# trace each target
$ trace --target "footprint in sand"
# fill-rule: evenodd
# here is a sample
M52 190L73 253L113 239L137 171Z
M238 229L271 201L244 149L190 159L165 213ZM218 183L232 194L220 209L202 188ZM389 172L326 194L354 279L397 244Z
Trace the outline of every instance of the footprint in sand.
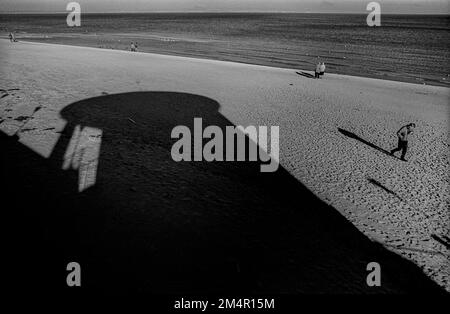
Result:
M20 133L23 133L36 130L36 128L25 128L21 130L20 129Z
M21 90L17 88L13 88L11 89L0 89L0 93L2 94L0 97L0 99L2 99L10 95L13 96L15 96L15 94L13 93L11 93L9 92ZM17 96L19 99L20 97Z
M20 116L14 119L15 120L21 122L29 119L33 119L33 117L25 116Z

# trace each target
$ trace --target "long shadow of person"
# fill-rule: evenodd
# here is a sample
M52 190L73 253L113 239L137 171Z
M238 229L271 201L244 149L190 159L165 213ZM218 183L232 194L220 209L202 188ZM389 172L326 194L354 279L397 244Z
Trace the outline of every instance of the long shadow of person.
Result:
M262 293L423 292L440 292L440 288L423 274L417 266L369 240L333 208L319 199L282 167L272 173L260 173L260 162L249 161L221 162L174 162L170 152L175 141L170 137L174 127L183 125L193 130L194 118L203 118L203 127L214 125L223 129L233 124L218 112L220 107L216 101L202 96L176 92L136 92L91 98L67 106L60 114L67 124L49 159L43 159L12 139L1 135L2 145L8 148L3 156L5 177L10 184L6 194L17 201L13 208L18 224L15 254L24 261L19 267L24 267L31 257L40 256L37 266L45 270L39 277L49 290L66 289L66 264L72 261L79 262L82 268L82 291L109 293ZM83 154L93 142L97 147L97 162L89 175L91 184L80 189ZM367 264L374 261L382 266L382 286L374 288L366 285ZM96 134L82 131L90 128L102 131ZM18 282L29 280L26 274L18 277Z
M315 79L315 76L309 73L302 71L297 71L296 74L309 78Z
M354 133L341 128L338 128L338 131L342 134L350 138L357 140L366 145L387 155L391 157L396 159L401 160L401 159L392 154L388 151L364 139Z

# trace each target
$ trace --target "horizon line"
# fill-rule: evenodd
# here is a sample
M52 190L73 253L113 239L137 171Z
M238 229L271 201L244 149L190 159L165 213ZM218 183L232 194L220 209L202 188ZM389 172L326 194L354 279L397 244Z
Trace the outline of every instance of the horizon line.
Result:
M326 12L292 11L143 11L113 11L107 12L104 11L100 12L82 12L82 14L153 14L165 13L180 14L200 13L219 14L237 14L241 13L252 14L308 14L347 14L362 15L366 15L370 11L358 12L332 12L328 11ZM67 14L71 11L59 11L55 12L43 11L8 11L4 12L0 12L0 14L46 14ZM382 14L386 15L450 15L450 13L423 13L417 12L415 13L390 12Z

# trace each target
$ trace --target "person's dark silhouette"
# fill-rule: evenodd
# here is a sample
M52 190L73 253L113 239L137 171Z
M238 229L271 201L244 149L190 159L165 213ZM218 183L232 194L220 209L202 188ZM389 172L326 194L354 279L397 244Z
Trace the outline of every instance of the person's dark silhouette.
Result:
M413 123L409 123L401 128L397 131L398 143L397 148L393 149L390 153L393 155L394 153L398 151L402 151L401 156L401 160L406 161L405 156L407 152L409 136L410 135L412 134L416 125Z

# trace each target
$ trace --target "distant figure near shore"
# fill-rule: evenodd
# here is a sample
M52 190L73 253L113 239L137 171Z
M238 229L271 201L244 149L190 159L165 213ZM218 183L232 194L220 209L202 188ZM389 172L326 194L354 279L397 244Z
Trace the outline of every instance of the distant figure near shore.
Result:
M17 40L16 41L14 33L10 32L9 35L10 42L16 42Z
M324 75L326 67L324 62L323 61L320 65L319 71L320 69L319 76L319 77Z
M320 68L321 64L320 62L316 65L315 72L315 78L320 78Z
M326 67L324 62L320 62L316 65L315 74L315 78L320 78L320 76L323 76L325 72Z
M409 135L413 133L414 129L417 126L413 123L409 123L409 124L404 126L397 131L398 141L398 147L390 151L392 156L395 152L402 150L401 159L401 160L406 161L404 157L405 157L407 151Z
M136 52L136 47L134 42L131 42L130 49L131 52Z

